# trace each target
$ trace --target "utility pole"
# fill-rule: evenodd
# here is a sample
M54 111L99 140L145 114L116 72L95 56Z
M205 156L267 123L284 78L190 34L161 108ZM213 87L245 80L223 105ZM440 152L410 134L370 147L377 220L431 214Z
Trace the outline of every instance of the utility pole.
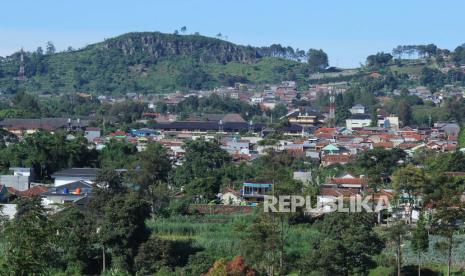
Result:
M105 272L106 268L106 263L105 248L103 242L102 244L102 258L103 262L102 267L102 272Z

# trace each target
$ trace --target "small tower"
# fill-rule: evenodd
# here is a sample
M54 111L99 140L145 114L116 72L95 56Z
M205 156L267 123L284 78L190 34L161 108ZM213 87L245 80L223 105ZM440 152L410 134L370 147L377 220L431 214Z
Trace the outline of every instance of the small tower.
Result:
M221 119L219 122L219 132L221 132L222 134L223 130L223 122Z
M330 97L329 114L329 119L335 119L335 110L336 106L335 101L335 95L334 90L335 89L331 88L330 93Z
M25 81L26 79L25 75L24 62L24 53L23 48L21 48L20 53L20 65L18 75L16 79L16 80L21 81Z

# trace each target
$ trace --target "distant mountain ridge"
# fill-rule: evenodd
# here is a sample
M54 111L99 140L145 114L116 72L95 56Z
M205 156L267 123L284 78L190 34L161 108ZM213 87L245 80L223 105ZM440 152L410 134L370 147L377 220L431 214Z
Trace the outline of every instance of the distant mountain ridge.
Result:
M130 92L153 93L182 90L208 89L221 85L230 85L236 82L253 83L272 83L287 79L299 80L307 77L308 69L300 60L305 59L305 52L276 44L266 47L243 46L219 39L197 35L188 35L168 34L157 32L138 32L125 34L76 50L45 54L40 51L24 53L24 67L27 80L19 83L13 79L18 75L20 63L20 52L16 53L8 57L0 59L0 89L5 93L13 93L22 87L31 92L40 92L65 93L79 91L110 94Z
M139 54L146 54L150 57L157 59L165 57L178 56L191 56L198 58L198 62L205 63L213 62L217 63L240 62L250 62L262 57L258 49L250 46L241 46L223 40L197 35L177 35L165 34L157 32L146 32L142 33L129 33L105 41L101 43L102 47L108 49L117 49L125 56L131 56Z

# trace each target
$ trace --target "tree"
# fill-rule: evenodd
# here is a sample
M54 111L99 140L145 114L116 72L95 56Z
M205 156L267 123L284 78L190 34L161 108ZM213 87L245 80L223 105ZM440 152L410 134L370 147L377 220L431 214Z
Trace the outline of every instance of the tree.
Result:
M368 176L370 182L378 184L382 184L386 180L387 176L391 175L395 169L398 164L398 162L406 157L406 153L402 150L398 148L396 148L389 150L379 148L375 148L364 152L358 156L354 163L355 169L360 174Z
M448 265L447 275L450 276L451 274L452 260L452 252L454 248L458 244L459 240L454 238L460 229L460 225L458 224L458 220L463 219L464 215L462 208L453 208L449 207L447 208L440 208L437 213L435 217L435 233L443 237L443 240L436 242L435 247L439 250L445 252L447 257L447 267Z
M397 271L397 275L399 276L401 275L402 261L402 246L404 242L405 237L407 233L407 226L404 221L399 221L390 226L386 229L385 230L385 235L388 243L392 244L393 245L395 249L396 259Z
M169 263L169 259L172 254L170 241L160 239L154 236L150 237L145 243L142 243L138 251L138 254L135 259L135 265L136 271L142 275L146 275L155 273L161 268Z
M43 51L42 47L39 46L36 50L36 54L40 56L42 56L44 52Z
M189 275L202 275L208 272L208 271L217 258L217 256L212 256L214 255L207 251L200 251L193 255L189 256L188 264L185 268L186 274Z
M370 269L376 265L371 257L382 252L384 244L374 230L374 221L371 215L367 213L332 213L326 215L323 221L317 225L320 235L311 245L311 250L309 255L304 264L303 271L305 273L315 272L319 275L350 275L367 274Z
M136 183L140 185L141 189L145 189L149 186L156 183L157 181L168 182L168 176L171 170L172 166L171 162L168 155L166 148L159 143L154 142L148 145L145 150L137 154L137 159L134 164L135 169L132 171L133 177Z
M273 110L272 109L271 116L272 116L277 120L286 115L288 112L287 106L281 103L280 103L278 104L277 104Z
M314 49L309 49L307 54L308 58L308 64L311 70L315 71L319 71L329 66L328 57L328 56L321 48L320 50Z
M92 234L95 233L95 229L90 221L77 208L70 206L51 217L51 233L55 233L55 235L51 235L53 253L54 257L54 266L65 271L73 271L81 274L95 274L99 272L95 269L95 264L93 260L97 255L95 251L92 247Z
M46 54L49 55L54 54L56 51L56 49L53 43L54 42L48 41L46 44Z
M429 87L433 92L438 88L444 85L444 83L445 75L439 70L435 68L425 67L424 67L421 72L420 77L420 82L421 84Z
M375 148L375 149L366 151L358 156L355 163L355 169L361 174L367 176L368 180L369 188L371 188L372 200L372 206L374 212L375 210L375 195L388 179L388 176L392 174L399 161L406 157L406 153L402 149L396 148L390 150ZM378 213L378 223L381 219L380 213Z
M150 232L145 224L145 220L150 216L150 208L149 204L140 198L133 194L123 194L115 196L104 208L104 216L102 222L100 233L101 242L111 255L112 267L130 272L134 271L134 259L141 244L148 240Z
M465 63L465 44L458 46L453 52L453 59L456 64L460 65Z
M427 252L429 248L429 234L427 229L426 228L426 222L424 216L421 214L416 226L417 227L413 230L412 235L411 243L413 251L417 254L418 260L418 276L422 275L421 274L421 256L423 252Z
M448 264L448 276L451 272L452 260L452 252L454 248L460 241L459 239L455 239L455 237L459 232L463 230L463 223L460 223L465 217L464 205L461 199L463 180L459 180L443 175L439 175L432 180L432 185L425 191L425 195L427 202L431 202L436 211L433 218L432 228L432 232L442 237L435 245L436 248L446 253Z
M214 263L212 268L204 276L236 276L240 275L249 276L253 276L257 273L251 268L245 264L245 259L241 256L235 256L232 260L228 262L223 259L218 260Z
M124 193L128 190L127 189L123 182L122 176L115 170L111 168L103 168L98 174L96 179L96 183L97 183L99 188L103 190L108 194L112 196Z
M25 136L23 140L9 147L5 148L0 156L0 162L4 167L8 166L33 167L38 179L50 179L50 175L59 169L71 167L93 167L96 165L97 153L95 149L90 149L88 142L83 136L73 140L68 140L64 132L58 132L54 134L46 132L37 132L33 134Z
M127 168L130 164L134 162L137 151L137 149L135 145L125 142L114 140L110 140L110 142L105 144L105 146L102 150L99 156L99 163L102 168L111 168L115 169L120 168Z
M186 26L182 26L184 27L180 27L182 28L180 29L183 34L186 32L187 28Z
M424 189L428 184L429 180L424 169L417 167L412 164L407 164L407 165L396 170L392 176L392 183L394 188L398 194L407 193L409 202L411 205L413 202L413 197L422 193ZM408 222L411 223L411 215Z
M371 122L370 126L375 127L379 126L378 125L378 113L376 109L377 108L373 108L373 109L371 113Z
M182 165L177 168L175 174L175 180L177 185L181 186L192 182L194 179L199 178L212 177L217 170L227 164L231 161L231 157L225 150L221 149L218 143L200 139L198 140L189 141L184 144L185 153Z
M218 193L220 189L221 182L219 178L215 176L205 176L207 177L196 178L192 179L185 187L186 192L187 191L188 195L197 197L200 199L210 199L214 198Z
M406 102L407 101L401 100L398 106L397 113L404 126L407 126L411 124L412 120L412 113L410 105Z
M372 67L383 67L387 65L392 59L393 58L391 54L380 52L375 55L371 55L367 57L367 66Z
M266 273L269 275L275 275L278 268L277 260L278 262L280 251L280 235L278 229L279 225L269 216L264 214L255 219L255 221L246 229L244 229L246 234L241 241L241 247L247 260L250 260L259 271Z
M19 200L17 207L17 212L14 219L6 224L3 235L5 240L2 267L2 274L27 275L36 274L40 274L49 266L49 262L54 257L50 255L53 250L50 240L51 234L49 226L49 222L46 215L46 210L41 203L41 197L34 197L32 198L23 198Z

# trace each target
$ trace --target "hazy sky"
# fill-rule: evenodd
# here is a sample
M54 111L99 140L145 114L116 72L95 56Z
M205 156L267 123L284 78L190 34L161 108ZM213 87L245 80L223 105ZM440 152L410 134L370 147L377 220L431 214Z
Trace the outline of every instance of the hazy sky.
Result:
M228 37L231 42L256 46L263 46L275 43L302 49L321 48L328 53L331 65L345 67L353 67L364 61L367 55L381 51L390 51L399 44L417 44L434 43L440 47L452 49L465 42L465 1L395 0L383 1L369 0L312 0L222 0L170 0L166 1L118 0L80 0L76 1L54 0L0 0L0 56L8 55L23 47L27 50L34 50L39 46L44 46L46 41L53 41L58 50L62 50L70 46L77 48L111 37L131 31L158 31L171 33L185 25L188 33L198 32L204 35L213 36L220 32Z

